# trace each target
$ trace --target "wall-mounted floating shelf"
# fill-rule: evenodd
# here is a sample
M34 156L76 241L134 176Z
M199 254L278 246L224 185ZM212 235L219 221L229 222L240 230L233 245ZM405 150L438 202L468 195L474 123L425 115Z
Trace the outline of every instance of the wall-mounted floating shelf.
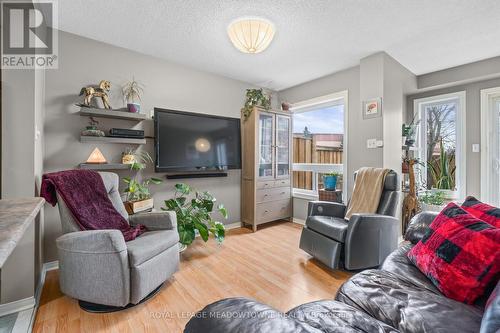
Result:
M79 166L80 169L97 170L128 170L130 169L130 165L126 164L116 163L106 163L102 164L88 163L81 163Z
M98 143L100 142L105 143L126 144L134 144L141 145L146 144L146 139L123 138L117 137L105 137L85 136L80 136L80 142L83 143Z
M114 110L100 109L88 107L81 107L80 111L77 113L81 116L92 117L96 117L109 118L126 120L141 121L148 119L148 117L146 114L138 113L132 113L125 110L127 109L119 110Z

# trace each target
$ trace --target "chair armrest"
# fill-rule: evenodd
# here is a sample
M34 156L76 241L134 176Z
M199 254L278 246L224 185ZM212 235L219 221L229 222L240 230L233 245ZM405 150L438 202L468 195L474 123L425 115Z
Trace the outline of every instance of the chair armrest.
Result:
M346 206L340 203L323 201L310 201L308 205L308 216L329 216L333 217L344 218L346 209Z
M56 243L58 249L68 252L89 253L97 253L101 254L108 253L116 253L128 250L122 233L118 230L90 230L88 231L81 231L68 233L57 238Z
M391 252L397 248L400 225L399 219L391 216L375 214L353 214L350 219L348 225L345 242L345 265L347 269L361 269L379 266Z
M147 229L151 231L158 230L176 230L177 224L176 215L174 211L164 211L160 212L142 213L129 216L129 223L133 226L139 224L145 225Z

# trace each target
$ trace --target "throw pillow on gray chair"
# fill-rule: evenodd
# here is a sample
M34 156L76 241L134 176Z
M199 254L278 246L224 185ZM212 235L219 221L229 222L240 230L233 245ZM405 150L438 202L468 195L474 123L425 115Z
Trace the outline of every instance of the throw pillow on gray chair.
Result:
M383 183L383 187L376 214L353 214L349 220L345 219L347 206L340 203L317 201L309 202L307 219L301 235L299 247L332 269L340 268L340 264L342 260L346 270L356 270L379 266L390 253L397 248L400 223L396 216L399 199L397 174L391 170L387 174Z
M70 211L61 196L57 193L57 198L63 233L56 241L59 257L59 275L61 292L80 301L80 306L86 310L98 312L116 311L139 303L158 291L165 281L178 270L179 264L178 236L175 213L170 211L138 214L129 217L123 205L118 191L119 179L117 174L106 172L100 172L109 198L117 211L133 226L139 224L145 225L148 230L133 240L126 242L120 230L95 230L81 231Z

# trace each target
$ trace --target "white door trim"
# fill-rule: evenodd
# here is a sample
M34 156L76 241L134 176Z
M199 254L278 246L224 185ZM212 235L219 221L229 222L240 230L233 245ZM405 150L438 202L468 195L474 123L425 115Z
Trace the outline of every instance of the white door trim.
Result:
M490 187L492 167L491 154L491 133L493 129L493 125L490 120L490 103L493 97L500 95L500 87L493 87L495 88L481 89L480 92L480 106L481 128L481 143L480 147L481 153L481 200L493 204L490 191Z

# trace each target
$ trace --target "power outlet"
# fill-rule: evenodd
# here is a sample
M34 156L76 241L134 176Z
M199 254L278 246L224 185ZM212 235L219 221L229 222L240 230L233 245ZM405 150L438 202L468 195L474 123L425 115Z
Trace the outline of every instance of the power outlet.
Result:
M480 144L472 144L472 152L477 153L481 152L480 151Z

